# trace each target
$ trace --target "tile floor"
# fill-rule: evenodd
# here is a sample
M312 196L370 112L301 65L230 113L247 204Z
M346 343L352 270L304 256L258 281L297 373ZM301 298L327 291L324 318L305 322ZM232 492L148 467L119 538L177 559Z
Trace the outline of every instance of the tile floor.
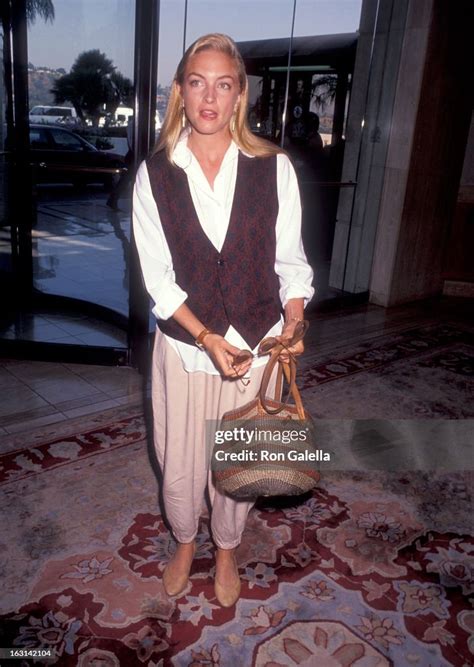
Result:
M147 380L134 369L126 367L112 367L19 360L0 359L0 434L13 433L122 405L141 404L147 393ZM312 323L307 339L307 352L301 363L303 369L307 363L313 363L319 353L335 352L352 343L367 341L383 333L392 332L418 325L450 321L469 326L473 324L472 301L460 298L444 297L387 309L369 304L332 312L319 312L311 315ZM57 327L64 326L58 318Z
M38 309L27 313L16 313L9 319L5 319L0 325L0 339L58 343L76 345L91 345L103 347L127 347L127 337L126 332L110 323L110 324L93 317L89 317L85 314L53 312L50 310Z
M0 391L3 397L0 403L0 434L19 432L40 426L123 405L140 404L144 397L143 379L135 369L124 367L110 367L75 364L66 364L0 359Z

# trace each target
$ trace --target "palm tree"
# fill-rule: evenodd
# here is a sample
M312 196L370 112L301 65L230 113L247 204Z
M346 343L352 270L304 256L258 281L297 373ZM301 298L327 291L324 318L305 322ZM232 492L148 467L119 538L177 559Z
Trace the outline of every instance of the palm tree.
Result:
M27 20L29 24L33 24L39 15L45 21L53 21L55 17L55 12L52 0L27 0L26 5L26 10Z
M337 75L333 74L329 74L325 75L318 75L312 85L312 97L316 105L323 110L328 105L334 102L336 94L337 79Z
M4 79L3 83L6 101L5 106L5 119L8 127L13 127L13 115L12 102L13 98L12 75L12 59L10 38L12 25L11 24L12 19L11 16L13 0L0 0L0 16L2 27L2 39L3 53L0 57L3 61L3 73ZM45 21L53 21L55 17L55 12L52 0L26 0L26 14L27 20L31 25L39 15Z

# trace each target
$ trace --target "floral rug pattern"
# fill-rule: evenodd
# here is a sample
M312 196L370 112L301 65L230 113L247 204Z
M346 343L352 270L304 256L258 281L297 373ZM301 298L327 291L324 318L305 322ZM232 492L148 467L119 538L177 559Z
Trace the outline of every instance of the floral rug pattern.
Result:
M116 409L103 417L52 426L4 441L0 454L0 568L2 583L0 602L0 646L24 649L52 649L53 660L0 660L0 665L54 664L67 667L143 666L148 667L289 667L407 667L469 667L474 659L474 541L472 537L472 472L327 472L314 492L300 498L258 504L251 512L237 556L243 585L241 598L233 609L220 608L213 591L213 544L209 534L209 519L204 511L189 585L179 599L166 598L160 575L175 546L159 511L154 463L143 414ZM466 357L454 352L462 343L464 356L470 345L456 337L455 346L434 345L420 356L408 346L417 364L440 368L464 383L469 367Z
M207 516L203 516L196 557L189 586L180 599L167 599L159 577L175 546L158 511L151 511L157 490L148 459L145 441L114 449L112 442L121 441L116 423L111 430L111 446L92 456L98 442L106 443L108 427L79 436L90 445L91 455L78 463L76 448L68 465L50 467L45 453L43 473L35 469L27 481L22 472L16 482L7 476L3 485L5 511L19 519L8 541L1 544L2 568L7 584L2 605L0 645L23 648L52 648L56 657L51 664L95 667L99 665L194 666L256 665L262 667L309 665L370 667L376 665L471 665L474 647L474 613L469 603L473 598L474 544L468 533L471 523L470 478L467 473L412 473L328 474L315 492L301 499L300 504L257 506L252 512L237 556L243 584L241 599L233 610L220 608L213 593L213 545L209 535ZM122 427L125 440L130 436L130 423L124 420ZM22 502L15 502L11 492L22 490ZM436 508L441 502L445 509L438 521ZM96 476L98 455L104 476ZM449 514L453 490L458 494ZM127 484L123 472L129 462Z

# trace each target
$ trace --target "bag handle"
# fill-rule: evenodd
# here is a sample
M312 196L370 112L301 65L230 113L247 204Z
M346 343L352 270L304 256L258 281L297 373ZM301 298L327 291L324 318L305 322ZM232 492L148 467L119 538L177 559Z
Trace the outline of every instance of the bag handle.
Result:
M270 352L271 356L265 368L260 388L259 395L260 401L263 408L268 414L276 415L282 411L286 402L291 394L295 402L299 418L305 420L305 412L300 393L296 385L296 362L294 356L290 353L289 363L285 363L279 360L279 356L282 351L302 340L310 324L305 320L297 324L295 332L291 340L288 344L280 342L275 338L268 338L263 340L259 347L259 354L265 354ZM275 388L275 393L274 400L278 401L281 394L283 378L284 374L289 386L287 396L284 402L280 407L272 408L266 403L266 393L270 379L276 363L279 364Z
M290 372L288 368L288 365L284 363L280 363L280 365L283 369L286 379L290 386L293 399L294 399L298 414L299 419L304 420L306 417L306 413L302 401L301 395L298 388L296 384L296 364L294 360L292 360L294 367L294 375L292 384L291 379Z

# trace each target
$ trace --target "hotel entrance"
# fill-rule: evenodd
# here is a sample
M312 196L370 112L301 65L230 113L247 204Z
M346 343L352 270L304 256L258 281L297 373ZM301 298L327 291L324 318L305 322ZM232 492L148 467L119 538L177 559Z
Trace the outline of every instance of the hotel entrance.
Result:
M199 0L114 0L106 3L12 0L2 4L1 162L0 279L6 305L0 327L0 351L9 356L137 366L145 357L154 326L150 302L144 291L131 231L131 197L134 172L153 146L165 114L174 69L183 52L198 36L207 32L227 32L237 41L249 72L250 98L249 119L253 131L280 145L289 153L298 174L303 205L303 233L306 251L315 272L316 307L340 298L367 299L365 286L348 290L343 278L330 282L335 265L344 271L347 254L339 239L335 253L337 212L342 197L347 208L353 200L357 182L356 176L342 178L347 124L350 117L362 0L321 3L298 0L281 1L278 16L269 13L269 2L203 2ZM375 30L375 12L365 21Z

